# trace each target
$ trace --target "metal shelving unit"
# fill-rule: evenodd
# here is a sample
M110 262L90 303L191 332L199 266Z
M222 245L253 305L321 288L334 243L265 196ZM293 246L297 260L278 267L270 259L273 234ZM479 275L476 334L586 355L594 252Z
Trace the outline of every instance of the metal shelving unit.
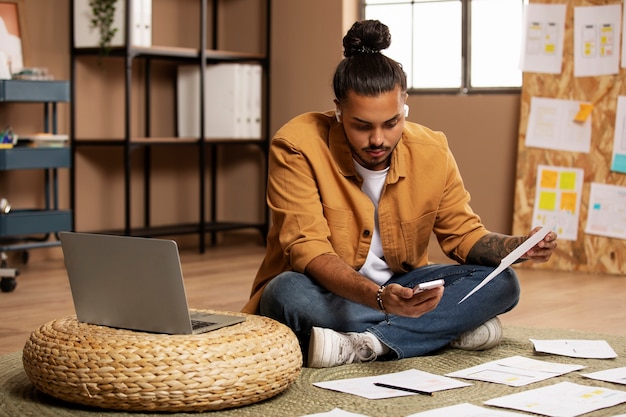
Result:
M217 183L218 171L217 148L223 146L249 144L258 146L263 154L263 160L267 161L269 137L269 64L271 0L265 0L266 51L264 55L218 50L218 11L220 0L212 0L211 5L212 46L207 46L207 30L208 0L197 0L200 4L199 22L200 36L198 48L133 46L129 35L131 31L130 13L132 0L126 0L125 28L126 40L124 47L112 47L108 54L110 58L123 59L125 71L124 102L124 139L82 140L76 136L76 104L80 85L76 85L76 61L82 56L98 56L100 48L75 48L73 42L74 34L72 28L71 61L71 79L73 87L71 105L71 143L73 163L80 148L92 146L123 147L124 187L124 227L120 230L98 231L104 233L140 236L160 236L184 234L197 234L199 238L199 251L204 252L206 245L206 233L211 234L213 244L216 240L216 232L248 228L258 229L264 238L269 226L269 214L267 208L262 222L224 222L217 219ZM223 138L219 140L203 139L208 128L200 116L200 136L196 139L184 139L173 137L152 137L150 130L150 106L151 66L153 62L163 60L197 64L200 71L200 114L204 114L204 79L207 64L226 62L248 62L260 64L263 68L264 131L261 139L247 140ZM192 146L197 148L199 188L199 220L187 223L156 227L151 224L150 202L151 176L151 149L157 146ZM144 137L131 137L131 119L133 64L137 59L145 63L143 104L145 108ZM143 152L143 187L144 203L143 224L139 226L131 224L131 194L131 168L135 151ZM71 184L71 196L72 206L76 210L76 186L77 174L72 167ZM70 11L72 21L70 27L74 28L74 1L70 1ZM205 176L207 168L211 174L208 194ZM210 204L207 217L207 199Z
M0 214L0 289L5 292L12 291L16 285L15 279L18 274L17 268L9 268L6 252L16 250L24 251L23 260L27 261L28 249L60 245L58 239L49 239L52 235L72 228L73 218L72 210L59 209L57 169L71 167L70 147L23 147L19 146L8 149L0 149L0 171L19 170L43 170L45 194L44 208L14 209L7 213ZM68 81L0 80L0 102L29 103L35 102L44 104L44 132L57 133L57 103L70 101L70 87Z

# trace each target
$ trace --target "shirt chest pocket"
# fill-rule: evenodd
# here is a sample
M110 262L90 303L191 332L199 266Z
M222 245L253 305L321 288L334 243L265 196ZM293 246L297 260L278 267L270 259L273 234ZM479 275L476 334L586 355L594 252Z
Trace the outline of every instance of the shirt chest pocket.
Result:
M433 212L424 215L416 219L405 221L401 223L402 240L406 251L404 262L414 267L420 266L424 259L424 256L427 251L434 223L437 214Z
M330 234L329 239L334 249L339 257L345 260L349 260L353 259L357 244L354 240L356 231L356 226L354 223L354 215L351 210L332 208L325 204L323 206L324 212L324 216L327 222Z

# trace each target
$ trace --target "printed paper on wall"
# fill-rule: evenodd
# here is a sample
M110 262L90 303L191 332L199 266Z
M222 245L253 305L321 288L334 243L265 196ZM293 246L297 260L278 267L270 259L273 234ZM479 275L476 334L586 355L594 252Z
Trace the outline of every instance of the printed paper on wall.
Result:
M592 183L589 201L588 218L585 232L589 234L626 239L626 187L599 183Z
M524 10L524 18L521 54L520 59L520 69L525 72L548 73L558 74L562 72L564 34L566 10L566 4L526 4Z
M578 7L574 8L574 76L578 77L606 75L619 73L619 42L621 30L621 4L610 5Z
M556 230L561 240L576 240L578 232L578 221L580 214L580 204L584 175L584 171L578 168L560 167L538 165L536 191L533 215L532 228L543 226L555 222L557 226Z
M618 96L618 100L616 113L613 150L611 162L611 170L617 172L626 173L626 96Z
M574 120L580 109L580 102L571 100L531 97L530 111L526 136L526 146L558 150L589 153L591 141L591 124L592 118L588 117L584 122L578 122Z

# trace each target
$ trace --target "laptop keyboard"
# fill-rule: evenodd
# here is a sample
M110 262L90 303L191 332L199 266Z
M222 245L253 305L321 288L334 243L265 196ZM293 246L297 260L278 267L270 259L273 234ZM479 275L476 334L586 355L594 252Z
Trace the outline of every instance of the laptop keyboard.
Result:
M216 323L198 320L192 320L194 319L191 320L192 330L197 330L197 329L205 327L216 324Z

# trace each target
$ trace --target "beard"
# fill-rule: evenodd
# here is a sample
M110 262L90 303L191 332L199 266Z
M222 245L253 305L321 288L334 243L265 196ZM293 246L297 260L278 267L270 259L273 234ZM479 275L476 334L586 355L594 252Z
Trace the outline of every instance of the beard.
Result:
M387 168L390 164L392 152L395 147L385 146L371 146L359 149L355 148L348 140L348 146L350 147L353 158L363 167L370 170L381 170ZM372 152L383 152L379 157L371 154Z

